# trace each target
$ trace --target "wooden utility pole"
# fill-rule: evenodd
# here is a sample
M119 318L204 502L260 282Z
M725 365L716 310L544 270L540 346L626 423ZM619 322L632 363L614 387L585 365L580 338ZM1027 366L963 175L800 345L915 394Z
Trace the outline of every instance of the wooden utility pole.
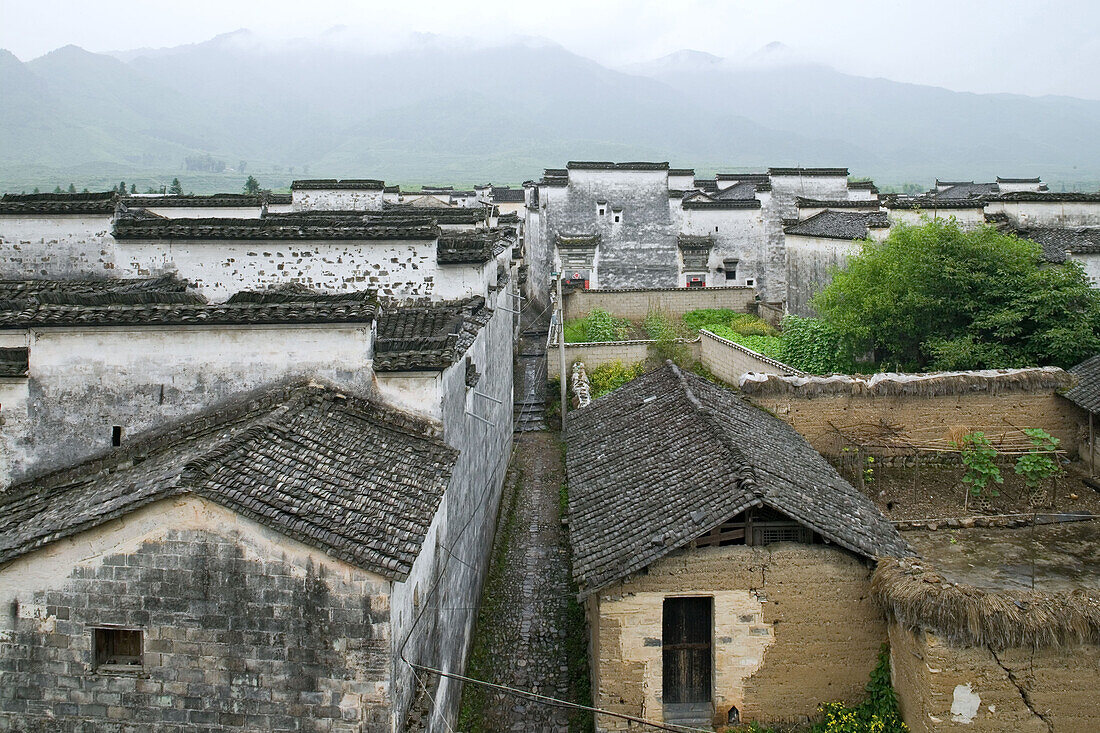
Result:
M556 277L556 282L558 337L560 388L561 429L564 434L567 409L567 378L564 333L564 309L562 291L562 272L557 272Z

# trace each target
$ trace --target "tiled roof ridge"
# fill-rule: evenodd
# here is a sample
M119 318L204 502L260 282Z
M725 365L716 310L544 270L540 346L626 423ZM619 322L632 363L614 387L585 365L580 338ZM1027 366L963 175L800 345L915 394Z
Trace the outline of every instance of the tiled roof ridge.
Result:
M846 167L840 168L818 167L807 168L801 167L769 167L768 172L769 176L785 176L790 175L813 176L849 176L849 169Z
M188 219L149 219L125 216L115 219L112 234L117 239L232 239L275 240L342 239L437 239L440 229L436 226L395 226L391 223L372 221L355 221L353 216L343 219L282 219L273 217L258 219L219 217Z
M125 205L137 208L195 207L211 207L241 205L259 206L265 203L291 203L291 195L270 193L250 194L224 192L211 194L190 194L146 196L125 196L120 201Z
M159 302L74 304L70 303L58 304L27 301L9 303L14 307L7 311L0 310L0 329L21 329L29 327L178 325L227 325L261 323L271 324L294 323L348 323L373 321L377 314L377 302L372 297L350 298L335 294L330 300L318 295L315 299L292 299L287 301L206 303L182 302Z
M680 388L698 417L715 440L728 454L732 465L738 467L731 473L736 487L751 493L758 498L764 498L765 492L758 482L751 463L740 449L731 440L727 432L716 419L714 410L699 400L691 386L687 375L671 360L666 360L666 365L674 376ZM729 517L722 517L718 522L724 521Z
M292 181L291 190L337 190L341 189L348 190L383 190L385 186L384 181L376 179L300 179Z
M596 161L568 161L566 170L573 169L598 170L668 170L669 166L669 162L650 162L646 161L626 162Z
M9 203L56 202L114 201L118 196L117 191L105 191L101 192L69 193L42 193L22 194L6 193L0 196L0 202Z
M819 199L797 196L795 200L798 208L847 208L864 209L877 208L881 206L880 202L877 198L865 199L855 199L835 200Z

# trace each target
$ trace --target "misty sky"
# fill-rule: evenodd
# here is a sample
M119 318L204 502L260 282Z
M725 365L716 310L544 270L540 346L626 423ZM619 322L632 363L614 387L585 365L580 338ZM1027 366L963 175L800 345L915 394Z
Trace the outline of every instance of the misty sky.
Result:
M245 27L273 40L318 35L340 24L380 48L412 32L465 36L490 44L518 36L542 36L604 64L617 65L651 59L681 49L693 49L733 58L744 58L771 41L781 41L802 57L854 74L942 86L959 91L1058 94L1100 99L1100 2L1089 0L1046 2L1010 0L921 0L917 2L834 0L585 0L514 0L357 2L333 0L284 1L190 0L176 3L145 0L0 0L0 45L26 61L69 43L97 52L201 42L219 34Z

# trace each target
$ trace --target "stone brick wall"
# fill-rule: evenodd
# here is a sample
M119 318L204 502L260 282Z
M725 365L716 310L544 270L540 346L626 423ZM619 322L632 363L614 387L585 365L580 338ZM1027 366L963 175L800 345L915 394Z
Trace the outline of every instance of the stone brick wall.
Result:
M390 675L389 587L384 578L331 558L197 497L164 500L107 525L17 559L0 570L0 678L0 728L32 731L217 730L390 731L389 679ZM139 673L96 671L92 629L105 624L143 630L144 664Z
M598 670L597 707L662 720L662 610L665 597L700 595L714 598L714 724L725 724L731 705L738 708L742 721L800 722L815 714L820 701L859 701L887 634L884 615L869 598L870 567L862 560L836 547L783 543L761 547L732 546L679 551L651 565L646 573L635 575L602 591L597 604L589 603L589 622L595 620L593 657ZM599 730L625 730L627 722L604 716L598 719Z
M904 720L914 733L942 733L946 732L993 733L1018 730L1027 733L1065 733L1100 730L1100 699L1093 692L1100 687L1100 645L1086 645L1070 648L1013 648L995 651L985 647L952 647L931 633L907 629L893 622L889 629L893 681Z
M677 317L696 309L716 309L721 308L753 313L755 304L755 289L746 287L707 287L640 290L579 290L564 295L565 318L568 320L585 316L594 308L602 308L617 317L643 320L650 311L658 310Z
M801 374L798 371L779 362L705 330L700 330L700 361L716 376L729 384L737 385L742 375L748 372L772 374Z
M828 395L810 396L772 395L749 395L750 400L786 421L807 439L816 450L828 456L838 456L846 444L834 428L850 428L857 425L888 425L916 440L947 438L954 427L964 427L966 431L981 430L991 435L1028 427L1040 427L1061 440L1061 447L1071 453L1077 451L1081 411L1067 400L1049 390L1037 393L1019 392L992 393L987 391L935 396L917 395Z
M587 369L590 370L602 365L618 361L625 365L629 365L645 361L649 353L649 347L654 342L646 340L616 342L571 344L566 344L565 350L566 368L568 371L573 364L579 361L584 363ZM547 352L547 378L551 380L558 379L560 372L560 360L558 348L553 343Z

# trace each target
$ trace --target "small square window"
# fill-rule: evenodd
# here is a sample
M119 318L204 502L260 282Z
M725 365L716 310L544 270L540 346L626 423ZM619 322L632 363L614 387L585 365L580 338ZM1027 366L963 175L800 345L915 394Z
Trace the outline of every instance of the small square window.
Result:
M122 427L117 425L112 427L112 446L117 447L121 445L122 435Z
M598 216L602 216L606 215L606 208L601 206L602 207L598 207Z
M96 668L108 671L130 671L140 669L143 664L143 634L142 630L114 628L93 628L93 637Z
M613 219L614 223L620 223L621 221L621 215L617 213L616 212Z

